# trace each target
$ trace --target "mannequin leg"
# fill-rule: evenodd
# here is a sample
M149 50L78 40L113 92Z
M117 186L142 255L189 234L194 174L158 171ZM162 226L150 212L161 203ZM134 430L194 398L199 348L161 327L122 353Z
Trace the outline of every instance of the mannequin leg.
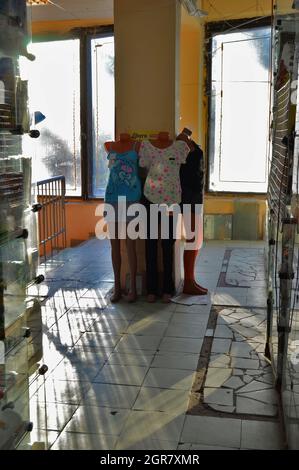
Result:
M114 275L114 292L110 299L112 303L114 303L118 302L121 298L121 259L120 240L117 238L110 240L111 244L112 254L112 260ZM116 234L117 232L117 224L116 226Z
M150 210L151 202L145 199L144 204L146 208L147 212L147 238L145 242L146 266L146 281L147 297L147 301L151 303L155 302L158 292L158 239L151 239L150 234L150 226L151 222L150 217Z
M184 282L183 293L190 295L205 295L208 293L208 289L205 288L196 283L195 278L195 267L196 259L198 255L199 249L195 250L185 250L184 255ZM191 228L194 233L195 230L196 219L194 212L191 215Z
M148 299L149 302L154 302L156 298L158 291L158 268L157 264L158 248L158 240L146 239L146 279Z
M174 236L173 217L168 217L169 221L169 238L161 240L162 247L163 265L163 302L169 303L172 296L173 296L175 289L173 278L173 269L174 247L175 241Z
M168 303L173 295L175 288L173 278L173 251L175 240L170 239L168 240L162 240L162 244L163 266L163 302Z
M130 271L130 290L126 298L128 302L132 303L136 301L137 297L136 281L137 269L136 242L136 241L128 238L127 237L126 242L128 259Z
M195 278L194 270L195 268L195 264L198 253L199 250L185 250L184 255L184 284L183 293L191 295L206 295L208 291L207 289L202 287L196 283Z

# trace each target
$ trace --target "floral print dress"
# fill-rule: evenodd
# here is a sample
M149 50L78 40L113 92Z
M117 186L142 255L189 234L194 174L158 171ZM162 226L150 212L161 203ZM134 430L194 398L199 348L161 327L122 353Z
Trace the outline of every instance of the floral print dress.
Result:
M172 145L164 149L160 149L154 146L148 141L143 141L140 148L139 153L140 160L139 162L140 166L149 169L144 188L144 196L151 202L157 204L165 204L169 206L173 204L180 204L182 196L180 177L180 166L185 163L190 150L188 145L182 141L174 141Z

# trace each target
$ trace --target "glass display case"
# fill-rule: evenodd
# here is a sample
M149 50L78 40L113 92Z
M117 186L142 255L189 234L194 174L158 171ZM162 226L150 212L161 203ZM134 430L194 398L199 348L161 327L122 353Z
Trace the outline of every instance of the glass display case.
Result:
M280 26L286 40L284 46L287 54L291 54L291 64L292 68L291 79L291 110L290 114L291 128L291 145L293 153L292 193L291 206L291 212L297 224L294 251L293 267L294 277L290 294L290 308L288 320L288 329L286 339L286 354L283 371L282 394L282 398L284 417L288 444L290 449L299 450L299 299L298 295L299 283L299 204L299 113L298 73L299 57L299 2L296 0L293 3L293 13L283 17ZM282 2L278 1L278 14L283 8Z
M31 156L28 144L24 152L24 135L30 135L30 118L28 108L28 82L22 78L20 71L20 60L32 61L35 57L26 50L30 40L30 26L27 20L27 8L25 0L1 0L0 5L0 422L4 424L0 428L0 449L14 449L31 428L29 409L29 381L32 356L36 358L41 355L33 348L29 320L33 305L29 306L28 287L35 282L38 263L37 217L33 204L31 184ZM40 310L36 301L34 310L37 315Z
M283 415L288 445L290 449L299 449L299 305L298 301L299 269L298 231L299 223L298 198L299 194L298 187L299 119L298 92L299 22L299 0L276 0L274 11L273 46L273 74L272 157L269 181L269 254L269 282L268 313L269 353L276 378L277 388L281 394Z

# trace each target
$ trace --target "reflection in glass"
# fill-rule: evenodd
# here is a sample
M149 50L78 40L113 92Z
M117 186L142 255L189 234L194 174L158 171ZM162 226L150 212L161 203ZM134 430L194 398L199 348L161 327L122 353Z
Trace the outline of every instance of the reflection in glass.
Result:
M93 131L93 162L92 195L96 197L103 197L108 179L108 174L107 155L105 151L104 142L114 140L115 136L115 91L114 68L114 39L111 35L110 37L92 39L91 43L92 65L92 101L93 123L92 127Z
M81 195L81 146L80 123L80 46L79 39L35 43L31 45L31 50L37 59L30 66L29 99L30 110L32 114L37 111L42 112L47 118L37 126L42 135L34 142L33 181L43 180L55 176L63 175L66 179L67 194L72 195Z
M267 171L269 152L269 127L270 93L269 85L270 71L270 28L260 28L245 31L213 36L212 67L212 89L210 123L210 190L217 191L248 192L267 192Z

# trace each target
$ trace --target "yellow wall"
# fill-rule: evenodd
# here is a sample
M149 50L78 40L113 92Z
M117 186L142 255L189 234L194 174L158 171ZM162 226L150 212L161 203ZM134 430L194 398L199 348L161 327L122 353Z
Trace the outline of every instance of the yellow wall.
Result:
M180 118L181 127L190 127L193 131L193 136L199 143L206 153L208 126L208 100L205 94L205 79L207 71L205 65L205 27L207 22L220 21L232 19L245 19L260 16L271 16L273 4L272 0L202 0L200 7L209 13L205 19L187 18L184 11L181 32L181 55ZM240 196L210 194L205 196L205 214L234 214L234 204ZM266 196L247 196L254 203L258 198L259 204L259 237L264 238L264 225L266 213ZM277 0L279 13L293 12L292 7L293 0Z
M206 73L204 65L204 52L206 47L204 33L206 23L210 22L234 19L251 18L259 16L271 16L273 0L202 0L201 7L204 11L208 12L208 16L203 19L189 18L183 9L181 36L181 66L180 71L181 77L180 98L181 96L180 121L182 127L191 127L194 133L195 140L197 139L204 149L206 148L207 124L207 116L208 104L204 89L205 85L205 77ZM292 8L293 0L277 0L278 12L280 13L295 12Z
M258 236L260 240L264 239L265 233L266 209L266 204L264 196L254 196L246 198L245 197L221 196L206 195L205 200L205 214L213 215L226 214L234 214L235 210L235 203L239 200L249 199L251 203L258 205L257 211L258 221Z
M202 0L201 7L209 13L208 17L203 20L188 17L184 11L181 32L180 100L180 116L179 129L186 126L192 128L194 137L205 151L207 131L207 100L204 93L204 81L205 77L204 58L205 45L204 38L204 30L205 22L245 18L270 15L272 10L272 0ZM67 204L68 243L74 243L79 240L87 239L94 230L97 220L95 216L95 209L97 202L78 201ZM33 23L33 34L60 33L65 33L76 27L89 27L102 25L113 24L113 18L104 20L98 19ZM205 212L210 214L229 213L233 209L235 197L231 196L226 196L206 195ZM292 0L279 0L279 12L291 11ZM262 236L263 221L265 217L266 204L261 202L260 207L260 235ZM124 118L118 125L119 130L125 130L122 121L125 122L125 110L122 111ZM141 106L140 111L141 123L144 110ZM124 28L123 37L119 42L125 40L126 32ZM146 97L146 89L143 81L143 89ZM149 25L153 28L154 20ZM137 41L139 36L135 34L135 38ZM136 67L136 60L134 65L132 60L132 65ZM156 127L155 120L152 127ZM163 126L162 120L159 126ZM265 198L259 198L262 202ZM172 92L173 100L175 96ZM129 100L126 107L130 104Z
M220 21L226 19L232 19L249 18L257 16L264 16L271 15L272 11L272 0L206 0L202 0L202 9L208 12L207 21ZM293 0L274 0L278 7L279 12L284 13L293 12L292 7Z
M50 33L55 33L64 34L70 31L75 28L91 27L96 26L113 25L113 18L109 19L100 19L78 20L52 21L48 21L34 22L32 24L32 35L38 35Z
M202 0L202 9L208 12L208 16L204 19L189 18L183 9L183 19L181 31L181 66L180 71L181 77L180 98L180 122L182 127L190 127L193 131L194 138L199 141L204 150L206 149L207 135L207 119L208 103L205 94L205 80L206 72L204 64L205 56L205 26L207 22L220 21L227 19L252 18L250 17L271 15L272 9L272 0L261 0L254 2L251 0L226 0ZM282 0L289 4L291 0Z
M177 76L177 63L179 63L179 29L180 11L179 4L171 0L114 0L114 7L115 47L116 51L115 64L116 88L116 125L117 133L131 133L135 131L168 131L173 137L177 130L178 109L176 104L179 102Z
M182 25L181 34L181 50L180 73L180 129L186 127L193 131L193 138L197 141L202 141L204 135L199 135L200 128L199 123L199 105L203 97L199 95L203 88L201 81L203 77L202 74L203 52L201 44L202 29L199 22L192 18L193 22Z

